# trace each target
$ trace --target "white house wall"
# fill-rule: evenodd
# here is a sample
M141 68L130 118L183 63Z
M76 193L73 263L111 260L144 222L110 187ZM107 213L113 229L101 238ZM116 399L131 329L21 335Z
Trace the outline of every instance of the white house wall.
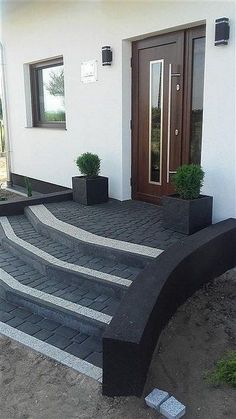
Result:
M9 110L12 171L24 175L70 187L72 176L78 174L74 161L81 152L90 151L99 154L102 160L102 174L110 178L110 196L122 200L130 198L131 155L130 112L131 106L131 70L130 66L131 40L165 31L187 27L206 22L206 50L202 163L206 174L204 192L214 196L214 220L236 215L235 130L235 1L206 1L202 2L184 1L136 1L51 2L16 2L12 1L3 3L2 40L5 50ZM24 64L60 55L64 56L65 78L66 130L38 128L27 128L24 79ZM214 47L214 24L215 18L229 16L231 25L230 41L228 46ZM81 62L92 59L98 60L98 82L83 85L80 80L80 68ZM101 67L101 48L105 45L111 45L114 57L112 67Z

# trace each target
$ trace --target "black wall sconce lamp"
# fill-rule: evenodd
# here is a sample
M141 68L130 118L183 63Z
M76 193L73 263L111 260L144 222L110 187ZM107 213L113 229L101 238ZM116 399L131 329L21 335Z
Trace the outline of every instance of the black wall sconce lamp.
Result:
M229 22L229 18L223 17L224 18L220 18L216 19L215 24L215 46L223 45L227 45L228 44L230 29Z
M112 51L110 46L106 46L102 47L102 65L105 66L111 66L112 60Z

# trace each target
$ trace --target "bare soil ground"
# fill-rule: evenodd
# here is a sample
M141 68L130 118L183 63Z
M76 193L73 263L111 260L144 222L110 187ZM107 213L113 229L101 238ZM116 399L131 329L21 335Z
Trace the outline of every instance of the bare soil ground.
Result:
M6 201L10 199L15 201L16 200L20 200L23 198L20 195L13 192L7 190L3 188L0 188L0 202L4 202L6 199Z
M216 360L229 350L235 349L236 331L235 319L236 315L235 299L236 295L236 271L232 270L216 280L210 285L199 291L180 308L163 333L152 362L145 391L145 395L155 387L167 390L187 406L186 419L224 419L236 419L236 391L228 387L215 388L208 385L203 378L205 370L212 368ZM143 399L138 399L134 397L124 398L108 398L101 396L101 386L94 381L36 353L4 337L0 337L0 419L116 419L147 419L162 418L158 413L146 407Z
M231 270L199 291L180 308L163 333L160 342L153 359L146 388L147 394L154 387L162 388L167 390L187 406L186 418L213 419L236 419L236 390L227 386L218 388L211 387L204 381L204 372L213 368L216 361L228 352L236 349L236 270Z

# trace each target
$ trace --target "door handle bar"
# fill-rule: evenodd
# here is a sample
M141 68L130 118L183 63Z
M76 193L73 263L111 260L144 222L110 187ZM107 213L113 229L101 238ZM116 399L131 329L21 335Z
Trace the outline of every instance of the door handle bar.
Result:
M167 140L167 183L171 182L170 181L170 174L173 174L177 172L175 171L170 171L170 151L171 131L171 109L172 89L172 77L178 77L182 75L179 73L172 73L172 65L170 62L169 67L169 77L168 96L168 121ZM180 131L176 130L177 133L175 134L177 135L180 133L178 132Z
M170 170L169 172L170 164L170 143L171 129L170 124L171 126L171 104L172 86L172 81L171 77L172 71L172 64L169 64L169 77L168 96L168 122L167 141L167 183L169 183L170 177Z

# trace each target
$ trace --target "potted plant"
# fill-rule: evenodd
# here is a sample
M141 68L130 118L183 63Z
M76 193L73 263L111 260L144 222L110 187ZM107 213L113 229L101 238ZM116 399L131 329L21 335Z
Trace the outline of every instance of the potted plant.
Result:
M79 156L76 161L77 166L80 171L82 176L76 176L72 178L73 200L79 203L86 205L100 204L108 201L108 177L99 176L100 168L100 164L101 160L97 155L88 152Z
M188 234L188 235L198 231L212 224L212 208L213 198L210 196L200 195L200 191L203 184L204 173L200 165L191 164L179 167L173 178L173 183L175 188L176 194L168 196L164 196L162 199L163 211L163 219L165 227L181 233Z

